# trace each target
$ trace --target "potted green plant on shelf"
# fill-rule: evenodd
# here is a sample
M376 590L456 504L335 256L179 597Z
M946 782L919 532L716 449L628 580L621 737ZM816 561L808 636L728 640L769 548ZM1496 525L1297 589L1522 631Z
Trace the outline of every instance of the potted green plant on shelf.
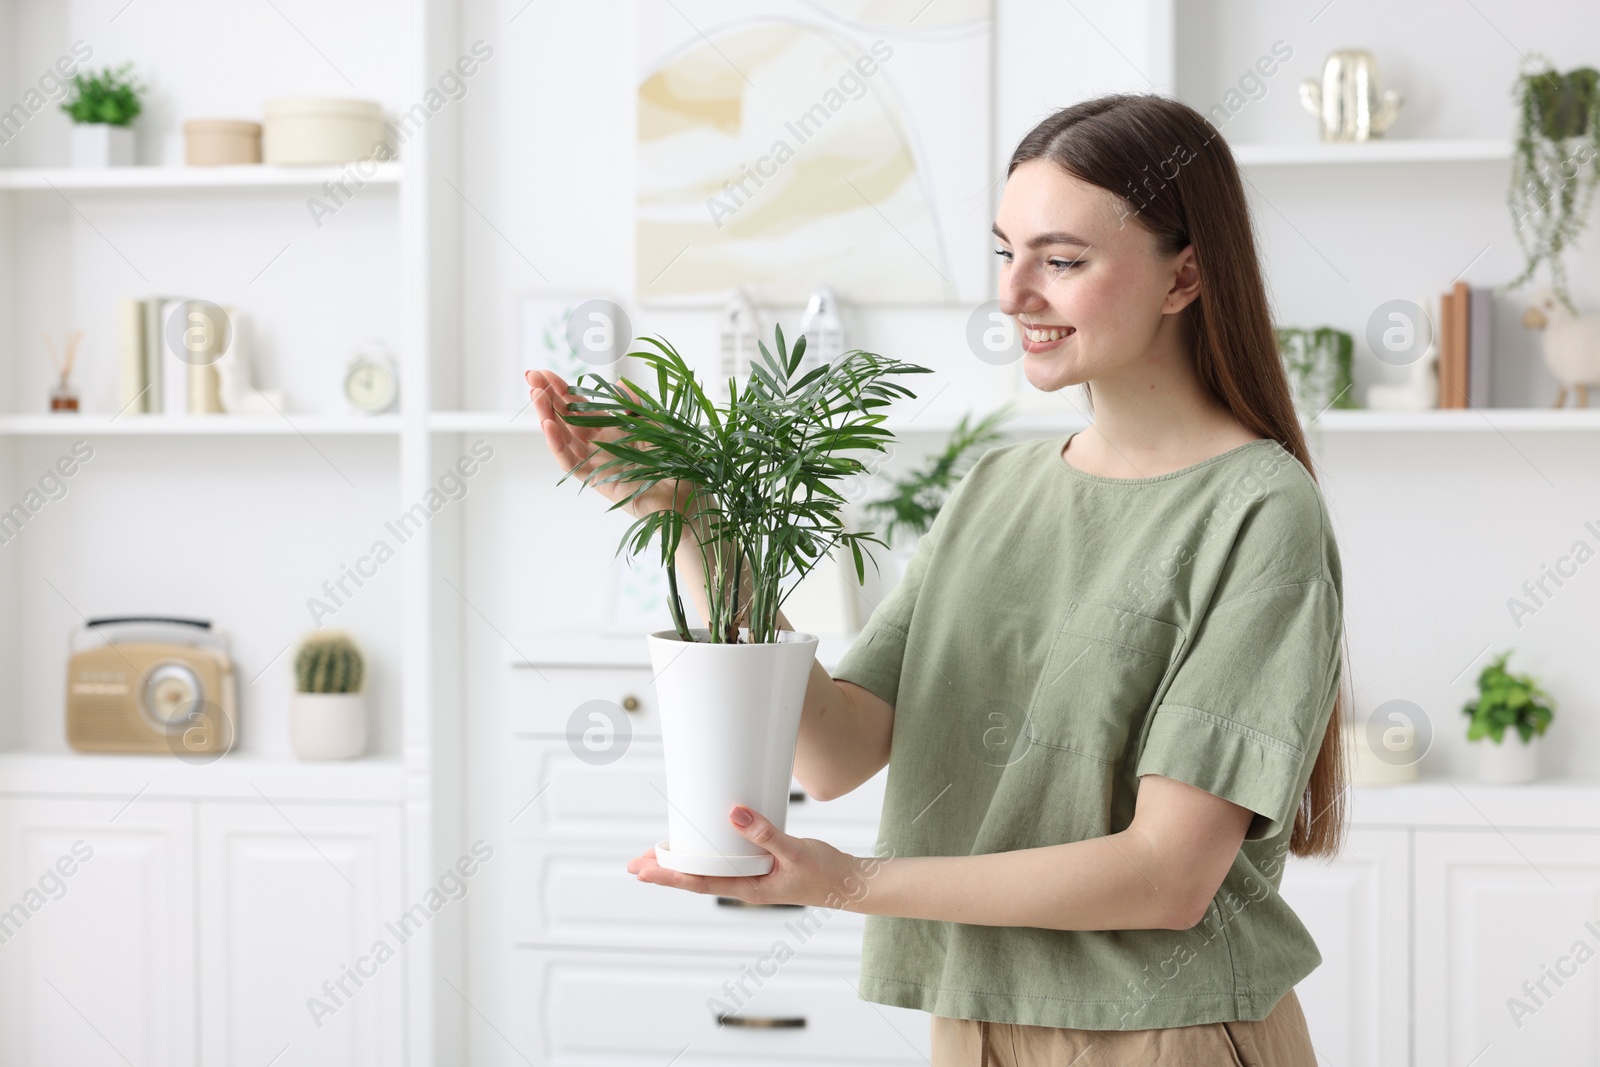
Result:
M354 639L341 631L315 631L303 639L295 658L296 691L291 702L291 744L296 757L307 760L349 759L362 755L366 747L367 725L363 686L365 674L363 654Z
M70 95L59 107L72 118L72 162L75 167L102 167L134 164L136 160L136 145L132 122L142 111L140 95L144 87L131 77L132 62L95 72L80 72L73 77Z
M1548 264L1554 291L1569 312L1578 313L1567 291L1563 252L1577 241L1587 221L1588 212L1600 171L1600 71L1588 66L1559 73L1542 54L1529 53L1511 90L1518 112L1508 202L1518 240L1528 260L1522 274L1500 288L1507 291L1529 281L1540 263Z
M969 413L963 413L949 437L943 450L903 477L888 479L888 495L863 503L863 513L871 523L887 521L884 530L890 546L895 569L894 580L901 578L919 539L930 527L952 490L981 454L978 450L1004 437L998 427L1013 414L1012 405L1006 405L969 426Z
M864 578L863 544L884 544L870 532L846 532L841 515L845 500L835 486L865 468L850 452L884 450L883 408L898 396L916 396L890 378L927 369L856 349L797 377L806 345L803 335L789 351L779 327L774 355L762 341L745 386L730 378L725 402L713 403L679 353L664 338L643 338L654 350L629 352L656 374L654 394L623 377L619 386L594 373L581 376L563 418L574 426L614 428L616 433L594 443L612 458L585 474L585 484L636 483L638 488L612 505L614 511L663 482L674 489L675 506L645 514L630 526L618 547L640 555L655 541L661 550L673 627L647 635L660 711L667 782L668 837L656 847L658 864L687 874L752 875L770 872L773 856L749 843L727 820L732 804L746 804L784 829L800 716L818 641L814 634L778 629L777 613L794 584L839 544L850 547L858 582ZM702 565L710 626L690 627L680 597L675 560L686 531Z
M1509 673L1504 667L1512 652L1508 650L1497 657L1482 670L1478 678L1479 696L1463 706L1462 711L1470 719L1466 739L1478 742L1480 780L1497 783L1523 783L1535 780L1537 765L1537 742L1552 723L1555 702L1529 675ZM1514 728L1517 738L1509 738L1506 732Z
M1313 418L1330 408L1353 409L1359 406L1352 394L1353 381L1352 372L1353 336L1347 332L1328 326L1309 328L1284 326L1275 328L1275 339L1291 386L1292 398L1297 410L1306 418Z

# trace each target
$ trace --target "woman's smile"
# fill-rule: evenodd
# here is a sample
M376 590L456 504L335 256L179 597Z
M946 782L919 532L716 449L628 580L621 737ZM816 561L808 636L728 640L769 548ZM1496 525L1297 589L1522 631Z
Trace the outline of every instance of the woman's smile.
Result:
M1061 346L1076 333L1076 328L1068 326L1034 327L1019 322L1018 328L1021 341L1026 352L1031 353L1040 353L1052 350Z

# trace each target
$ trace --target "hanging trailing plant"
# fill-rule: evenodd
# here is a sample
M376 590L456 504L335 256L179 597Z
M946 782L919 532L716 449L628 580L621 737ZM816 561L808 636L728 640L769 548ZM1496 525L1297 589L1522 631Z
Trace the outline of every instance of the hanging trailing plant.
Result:
M1562 253L1576 242L1584 227L1600 169L1600 71L1586 66L1560 74L1542 54L1527 55L1511 92L1517 103L1518 117L1508 201L1517 237L1528 260L1524 271L1501 289L1512 289L1529 281L1540 263L1548 263L1554 291L1570 312L1578 313L1567 292Z

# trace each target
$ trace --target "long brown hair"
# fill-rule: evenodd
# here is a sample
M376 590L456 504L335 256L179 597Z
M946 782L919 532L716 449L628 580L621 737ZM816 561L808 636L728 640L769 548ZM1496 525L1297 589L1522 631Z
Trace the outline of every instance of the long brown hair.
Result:
M1183 103L1156 94L1115 94L1084 101L1051 114L1024 137L1011 157L1007 175L1023 162L1045 158L1077 178L1121 196L1128 215L1156 237L1161 254L1172 255L1192 244L1201 280L1200 295L1182 312L1198 378L1241 424L1258 435L1276 440L1316 478L1276 341L1241 176L1227 143L1205 117ZM1334 857L1342 848L1345 829L1348 774L1344 738L1347 671L1341 670L1339 689L1290 838L1290 851L1296 856ZM1349 658L1341 636L1341 657Z

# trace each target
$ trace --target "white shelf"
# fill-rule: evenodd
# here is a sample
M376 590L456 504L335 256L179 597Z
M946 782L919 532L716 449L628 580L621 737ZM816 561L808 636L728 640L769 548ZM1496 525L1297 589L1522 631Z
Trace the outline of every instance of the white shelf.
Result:
M169 755L131 755L13 750L0 753L0 794L108 796L158 798L212 798L260 801L263 795L273 802L326 801L399 803L405 799L405 770L398 760L371 757L345 761L303 762L288 758L269 758L233 753L209 764L192 764Z
M1452 409L1448 410L1387 411L1360 409L1331 409L1310 420L1302 419L1302 426L1310 432L1472 431L1589 431L1600 429L1600 408L1579 409L1519 408ZM529 408L514 418L510 412L436 412L429 415L429 429L440 432L479 432L538 433L540 429ZM1088 422L1075 416L1051 411L1020 411L1001 427L1006 434L1056 434L1084 428ZM947 434L955 428L960 414L930 414L910 420L890 419L881 425L897 435Z
M320 188L324 182L352 177L366 185L397 187L402 171L401 162L378 163L372 177L365 177L355 164L298 167L269 165L185 166L128 166L97 168L24 168L0 169L0 190L127 190L269 188L296 190Z
M1379 139L1365 142L1326 144L1319 142L1291 144L1230 144L1232 152L1239 166L1314 165L1364 163L1451 163L1509 161L1513 147L1508 140L1437 140L1423 139L1389 140Z
M1600 429L1600 409L1493 408L1447 410L1389 411L1330 409L1303 425L1310 431L1346 432L1403 431L1589 431Z
M296 435L315 436L338 435L398 435L401 423L398 415L358 416L290 413L283 416L206 415L182 417L165 417L153 415L126 415L122 416L57 414L0 416L0 436L191 436Z

